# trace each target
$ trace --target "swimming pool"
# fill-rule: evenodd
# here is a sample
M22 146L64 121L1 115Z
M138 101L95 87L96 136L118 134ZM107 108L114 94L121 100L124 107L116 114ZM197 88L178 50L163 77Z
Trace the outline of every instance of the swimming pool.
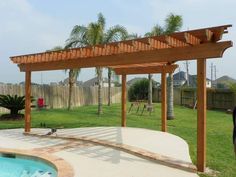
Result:
M20 156L12 154L6 154L2 153L4 154L0 154L0 177L55 177L57 176L57 172L54 167L53 167L47 163L42 161L38 159L30 159L30 157L26 156Z

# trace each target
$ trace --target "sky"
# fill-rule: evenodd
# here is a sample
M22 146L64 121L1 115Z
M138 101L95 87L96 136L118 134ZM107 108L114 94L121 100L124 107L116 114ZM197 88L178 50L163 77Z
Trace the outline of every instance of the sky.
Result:
M10 56L34 53L39 52L43 52L56 46L63 46L71 31L75 25L87 25L89 22L97 20L97 14L100 12L105 16L107 28L119 24L127 28L130 33L136 33L143 35L150 30L155 24L164 25L164 20L169 13L173 13L177 15L181 15L183 19L183 26L182 30L188 30L230 24L234 26L229 29L229 33L224 35L224 40L229 40L236 41L236 31L234 27L236 22L236 15L235 10L236 4L235 0L176 0L98 0L31 0L0 0L0 82L9 83L18 83L24 80L24 73L20 72L17 66L10 61ZM226 75L236 78L236 51L233 46L225 52L223 58L219 59L212 59L207 61L207 77L210 78L210 66L212 62L216 67L216 72L217 78ZM37 72L32 73L32 82L41 83L59 82L69 76L64 71ZM93 68L88 69L82 69L78 79L84 81L96 76ZM196 74L196 61L190 61L189 68L191 74ZM186 68L183 62L179 62L180 70L185 71ZM160 81L160 76L155 74L155 80ZM132 75L128 78L130 79L141 75ZM104 76L106 76L106 70L104 70ZM140 77L146 77L145 74Z

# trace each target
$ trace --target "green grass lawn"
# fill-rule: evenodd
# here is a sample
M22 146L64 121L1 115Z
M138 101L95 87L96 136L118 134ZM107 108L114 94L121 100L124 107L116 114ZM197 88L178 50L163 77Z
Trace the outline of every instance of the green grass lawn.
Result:
M234 157L232 141L232 120L231 115L217 111L207 111L207 166L220 172L219 177L236 177L236 161ZM119 104L116 104L110 107L104 105L103 110L104 114L102 116L98 117L96 113L97 109L97 106L85 106L74 109L71 112L63 109L58 109L39 111L32 111L32 127L40 127L40 122L45 123L49 127L62 127L67 128L101 126L120 126L121 122L121 109ZM181 137L187 141L190 147L190 152L193 162L196 163L196 114L196 110L194 110L178 106L175 106L175 115L176 119L168 121L168 132L172 133ZM160 104L156 104L155 112L150 116L146 113L142 116L137 115L134 111L127 115L127 126L132 127L138 127L156 130L160 130L161 122L160 115L161 117ZM0 129L23 127L24 121L0 121ZM177 146L172 148L178 148Z

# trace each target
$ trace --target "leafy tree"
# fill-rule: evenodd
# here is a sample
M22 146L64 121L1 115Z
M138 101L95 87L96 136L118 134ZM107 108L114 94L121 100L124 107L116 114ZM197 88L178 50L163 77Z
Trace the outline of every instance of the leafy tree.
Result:
M158 24L153 27L151 31L145 34L145 36L153 36L166 35L170 34L174 32L180 31L181 27L182 27L183 23L182 17L179 15L175 15L172 13L170 13L166 18L164 27L163 27L159 25ZM167 90L168 90L167 95L168 93L167 102L167 119L174 119L174 115L173 98L173 75L171 72L168 77L168 81ZM153 103L152 102L152 89L149 89L149 104ZM151 79L152 81L152 76L150 73L148 77L149 79L149 88L152 88L152 84Z
M67 41L67 42L66 46L73 47L80 47L91 46L99 44L105 44L107 43L116 41L126 39L128 35L127 31L123 26L117 25L116 25L112 27L107 30L105 30L105 26L106 24L104 16L100 13L98 15L98 19L96 22L92 22L87 25L89 26L80 26L76 25L73 29L71 33L70 37ZM101 67L96 67L96 72L98 80L98 114L99 116L102 112L102 91L101 93L102 87L102 78L103 68Z
M130 87L128 91L128 95L129 101L146 100L148 99L149 82L149 80L145 78L142 79L137 81L133 84ZM152 80L154 86L155 85L157 85L153 82L156 82Z

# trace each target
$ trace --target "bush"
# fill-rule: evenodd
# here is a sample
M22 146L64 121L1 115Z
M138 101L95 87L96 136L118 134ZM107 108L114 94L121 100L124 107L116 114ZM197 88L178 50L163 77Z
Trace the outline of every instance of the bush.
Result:
M19 113L19 111L24 109L25 107L25 96L21 96L13 95L15 96L7 95L0 95L0 107L6 108L6 109L10 110L10 116L3 115L6 117L10 117L14 118L15 117L20 117L17 115L21 115ZM32 102L34 100L32 96L31 101Z
M129 101L146 100L148 99L148 94L149 80L144 78L144 79L137 81L132 85L130 87L128 91L128 95Z

